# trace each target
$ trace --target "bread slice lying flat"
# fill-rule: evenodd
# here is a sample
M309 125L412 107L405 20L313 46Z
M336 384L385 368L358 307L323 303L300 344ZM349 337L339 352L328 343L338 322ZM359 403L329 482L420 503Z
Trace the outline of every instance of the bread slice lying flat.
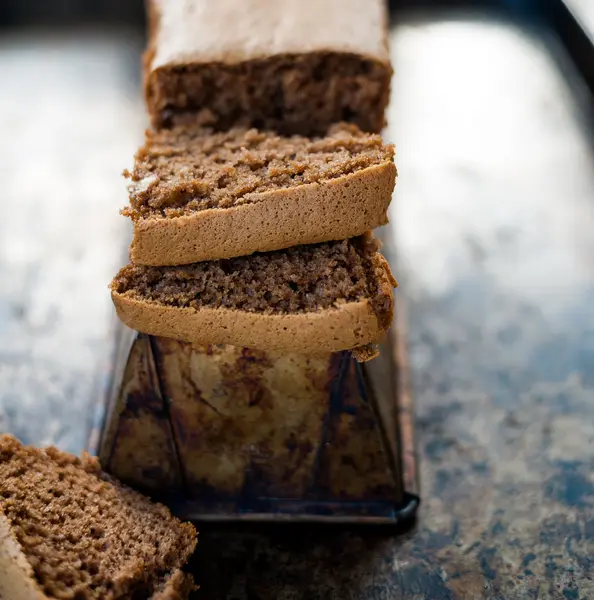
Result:
M133 171L125 174L131 179L129 207L122 211L134 221L134 236L130 251L132 263L148 265L178 265L276 250L298 245L349 238L387 223L387 213L396 179L393 146L383 144L380 135L362 133L354 125L333 125L325 137L311 138L296 136L286 137L253 129L236 129L216 133L207 129L180 128L147 133L146 143L137 153Z
M193 587L192 577L180 571L196 546L196 532L193 526L175 519L164 506L153 503L140 494L120 484L101 471L97 461L89 457L77 458L52 448L41 450L24 446L12 436L0 436L0 597L4 600L115 600L137 598L156 600L186 600Z
M121 270L111 284L112 296L119 317L128 326L141 332L199 344L228 344L265 350L271 349L314 354L352 349L379 341L393 319L393 288L396 284L386 261L379 252L376 240L370 234L353 239L292 248L253 256L174 267L149 267L130 264Z

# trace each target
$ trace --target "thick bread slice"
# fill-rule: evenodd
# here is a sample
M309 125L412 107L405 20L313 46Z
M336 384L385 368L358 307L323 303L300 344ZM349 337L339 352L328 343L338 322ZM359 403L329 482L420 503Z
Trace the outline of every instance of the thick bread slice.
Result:
M55 600L44 594L35 579L35 575L21 546L13 535L9 520L0 512L0 600ZM193 577L176 568L162 583L148 600L187 600L190 593L195 589Z
M271 251L295 246L355 237L388 222L387 213L396 179L393 146L383 144L379 135L365 134L353 126L340 124L330 128L323 137L284 136L271 132L237 128L224 133L198 128L147 133L145 145L138 151L130 178L130 207L122 211L134 221L134 236L130 251L131 262L145 265L180 265Z
M265 350L270 349L311 354L352 349L378 341L391 323L393 314L393 288L396 283L385 260L376 250L373 242L366 238L294 248L267 254L210 263L197 263L188 267L145 267L130 265L121 270L112 283L112 297L119 317L129 327L151 335L167 337L198 344L227 344Z
M186 600L193 587L193 579L181 571L196 546L196 532L193 526L175 519L167 509L123 485L101 470L97 461L89 456L78 458L52 448L42 450L25 446L10 435L0 435L0 598L7 600L121 600L127 598L145 598L153 600Z
M349 238L386 224L388 220L387 213L395 183L396 169L393 163L384 163L337 179L259 194L255 202L231 208L214 208L179 217L138 219L134 224L134 235L130 250L130 259L137 264L152 265L178 265L277 250L293 246Z
M55 600L45 595L36 581L35 574L22 549L12 532L9 520L0 511L0 600ZM158 587L149 600L186 600L195 588L192 576L176 568Z

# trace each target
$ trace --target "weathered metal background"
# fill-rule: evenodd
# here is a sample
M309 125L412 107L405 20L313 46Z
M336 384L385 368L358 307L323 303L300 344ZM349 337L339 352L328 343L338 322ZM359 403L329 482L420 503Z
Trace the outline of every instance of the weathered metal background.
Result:
M490 12L428 12L421 16L399 15L391 40L395 73L388 134L396 141L400 175L391 216L398 255L399 299L405 300L423 499L416 526L399 537L381 529L203 524L194 567L202 598L236 600L458 600L580 600L594 597L594 311L594 246L594 152L587 118L591 99L554 36L534 25L531 29ZM0 40L0 172L4 186L0 207L0 430L13 432L29 443L53 443L78 453L84 444L96 375L104 386L110 339L111 309L107 285L128 242L126 221L116 211L126 203L125 187L120 175L141 140L143 112L138 86L140 44L129 30L48 33L4 32Z

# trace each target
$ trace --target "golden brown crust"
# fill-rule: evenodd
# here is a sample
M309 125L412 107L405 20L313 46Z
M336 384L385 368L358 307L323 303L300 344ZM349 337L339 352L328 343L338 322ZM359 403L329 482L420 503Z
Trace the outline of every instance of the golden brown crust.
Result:
M387 212L396 178L396 169L393 163L386 162L336 179L263 193L252 203L226 209L214 208L175 218L150 218L137 220L134 225L134 236L129 256L133 262L145 265L178 265L276 250L298 245L350 238L387 223Z
M172 0L148 0L147 10L149 21L149 44L154 52L151 69L164 67L211 63L233 64L283 55L304 55L321 52L360 56L389 66L387 2L383 0L308 0L284 0L245 0L239 13L236 0Z
M11 529L10 521L0 512L0 598L8 600L48 600L35 581L34 573Z
M382 254L377 251L373 257L372 262L374 273L377 279L377 288L374 296L371 300L375 304L374 309L380 322L380 327L383 332L387 331L393 321L394 313L393 289L398 287L398 283L391 270L389 263ZM376 238L367 234L370 243L376 243Z
M377 341L385 331L378 319L369 301L365 300L342 304L336 308L298 314L276 315L267 315L224 308L177 308L133 299L112 291L112 297L118 315L122 322L133 329L152 335L166 337L197 344L229 344L263 350L277 350L310 354L351 349Z

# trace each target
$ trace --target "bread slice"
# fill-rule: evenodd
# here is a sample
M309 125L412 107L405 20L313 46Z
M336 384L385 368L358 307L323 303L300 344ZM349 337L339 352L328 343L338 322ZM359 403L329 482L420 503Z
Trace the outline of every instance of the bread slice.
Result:
M101 470L97 461L87 455L80 459L51 448L41 450L24 446L12 436L4 435L0 437L0 598L7 600L115 600L124 599L185 600L193 587L192 577L180 571L196 546L196 532L192 524L179 522L167 509L119 483Z
M130 252L132 262L152 266L189 264L200 261L227 258L356 236L388 222L387 214L396 178L393 146L383 144L380 135L362 133L354 125L335 125L322 137L283 136L253 129L237 129L216 133L208 129L178 129L147 133L145 145L137 152L133 171L125 173L132 181L130 187L130 206L122 212L134 221L134 236Z
M384 125L392 72L388 49L387 0L170 0L148 0L149 46L145 56L145 95L153 126L157 128L193 122L209 123L220 129L228 129L239 124L248 124L309 135L339 121L349 121L368 131L380 132Z
M149 267L131 264L121 270L111 284L112 296L119 317L128 326L141 332L199 344L227 344L264 350L272 349L313 354L351 349L378 341L390 325L393 315L393 288L396 283L384 258L379 254L376 240L370 234L355 239L299 247L253 256L174 267Z

